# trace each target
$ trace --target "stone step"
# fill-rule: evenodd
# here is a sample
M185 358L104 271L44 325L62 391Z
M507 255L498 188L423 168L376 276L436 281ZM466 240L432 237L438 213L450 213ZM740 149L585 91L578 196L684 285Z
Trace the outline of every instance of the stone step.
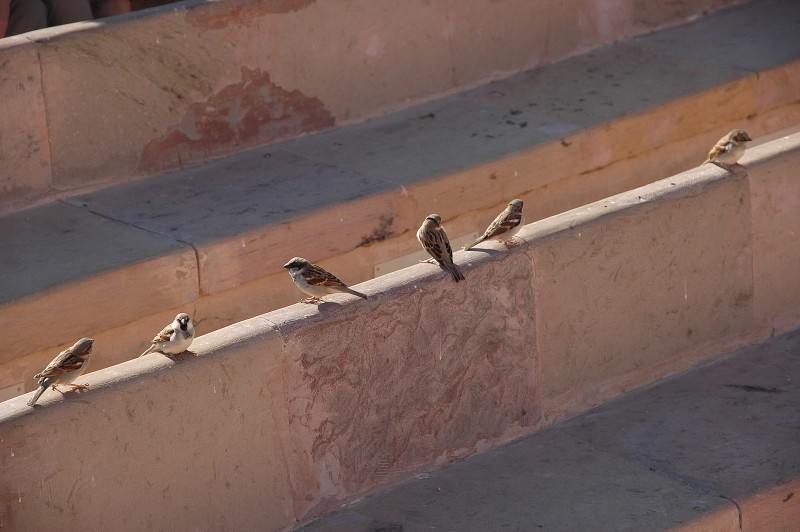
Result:
M604 405L535 435L427 473L420 473L417 479L356 502L298 529L304 531L333 532L443 530L588 530L597 531L644 530L725 531L746 530L795 531L800 520L800 454L796 451L800 433L797 422L800 411L800 331L796 330Z
M300 296L280 266L295 254L323 264L351 285L415 262L420 252L414 233L424 216L433 211L442 215L452 239L460 243L480 232L511 197L524 198L529 222L668 176L701 162L712 143L734 126L744 127L758 139L800 122L800 4L761 0L721 11L686 25L634 38L557 63L358 124L243 152L208 164L57 201L0 217L0 241L7 252L0 259L0 319L8 332L0 357L0 394L14 395L35 385L32 378L60 349L87 334L108 347L93 363L96 369L127 360L144 350L152 336L180 310L192 313L201 333L295 302ZM747 35L747 39L719 39L721 35Z
M169 358L155 353L82 375L83 391L46 392L34 408L27 405L31 393L0 402L0 486L8 501L0 507L0 524L9 529L39 530L69 513L72 528L115 530L187 529L284 530L307 523L377 491L547 429L606 403L609 407L558 429L532 447L533 465L550 476L532 480L533 485L569 495L580 472L636 506L620 517L622 523L686 523L687 528L781 530L770 517L797 519L796 397L795 358L797 331L779 349L735 363L721 375L702 373L653 397L635 394L623 416L610 402L636 390L800 327L800 232L799 132L749 149L734 172L709 164L524 226L511 246L490 242L454 256L467 278L457 284L433 264L418 264L356 285L369 299L334 294L318 305L294 304L200 335L187 352ZM582 508L576 500L573 515L596 513L601 526L610 522L603 508ZM54 460L62 449L88 448L70 460ZM115 348L112 342L96 342L94 357ZM525 485L500 464L489 464L510 480ZM506 499L509 513L524 505L510 493ZM615 485L603 472L616 472L630 484ZM553 523L557 512L540 511L541 523ZM719 453L720 462L706 462L708 449ZM132 491L143 503L130 505Z
M5 103L0 128L0 213L37 202L159 174L276 141L349 124L553 62L620 40L686 21L743 0L680 0L643 6L639 0L619 0L610 11L603 0L585 0L563 4L537 4L524 0L473 0L468 7L440 2L399 3L351 0L344 4L304 0L280 1L222 0L211 2L180 2L116 17L55 27L0 40L0 99Z

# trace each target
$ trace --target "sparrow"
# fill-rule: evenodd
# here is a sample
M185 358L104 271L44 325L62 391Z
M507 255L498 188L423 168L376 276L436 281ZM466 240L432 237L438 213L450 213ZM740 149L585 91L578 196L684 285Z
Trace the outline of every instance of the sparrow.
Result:
M57 385L69 385L74 390L87 388L89 384L72 384L86 369L92 350L94 340L90 338L82 338L71 347L63 351L50 362L41 373L36 374L33 378L38 380L39 387L35 394L28 402L27 406L33 406L48 387L56 390Z
M194 327L191 319L189 315L185 313L179 313L172 322L161 330L153 339L149 348L139 356L141 357L152 352L160 352L166 355L173 355L181 353L187 350L191 344L195 335Z
M523 211L523 201L519 199L514 199L508 205L504 211L499 214L489 226L481 237L463 249L468 250L480 243L488 239L494 239L506 242L510 242L523 226L525 222L525 217Z
M709 152L706 162L717 163L724 167L731 165L735 165L745 152L746 142L752 141L751 137L743 129L734 129L719 140Z
M294 283L301 291L312 297L301 300L304 303L321 303L323 295L339 293L346 293L354 295L364 299L368 299L366 295L352 289L332 274L321 267L313 264L301 257L294 257L282 267L287 269Z
M437 214L430 214L425 219L417 232L417 238L423 247L433 258L439 265L451 273L456 282L465 279L462 273L453 262L453 254L449 240L445 231L441 224L441 217Z

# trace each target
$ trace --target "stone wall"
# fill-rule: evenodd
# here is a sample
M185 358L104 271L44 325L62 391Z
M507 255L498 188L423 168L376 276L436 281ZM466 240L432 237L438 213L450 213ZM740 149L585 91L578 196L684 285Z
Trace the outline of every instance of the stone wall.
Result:
M146 528L277 529L305 521L369 491L535 431L630 390L800 324L800 279L792 274L800 256L800 202L797 198L800 133L753 148L743 160L748 169L729 173L710 164L526 226L514 247L491 244L455 254L468 279L457 285L434 265L419 264L359 285L369 301L334 295L318 307L298 304L259 316L197 338L191 351L172 360L155 354L86 375L88 392L44 395L38 408L25 407L26 396L0 403L0 524L11 529L37 529L67 518L73 527L138 530Z
M57 27L0 40L0 98L4 103L0 131L0 207L6 209L185 166L266 143L353 122L518 71L528 69L659 27L681 23L707 10L739 2L735 0L678 1L667 4L633 0L616 1L612 10L600 0L571 0L556 4L542 0L476 0L467 5L410 0L400 5L392 0L349 0L337 2L260 0L195 1L171 4L118 17Z

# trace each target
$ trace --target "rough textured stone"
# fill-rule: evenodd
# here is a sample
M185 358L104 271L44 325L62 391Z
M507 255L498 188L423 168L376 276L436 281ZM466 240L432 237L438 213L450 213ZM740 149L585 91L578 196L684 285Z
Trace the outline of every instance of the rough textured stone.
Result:
M417 266L394 274L392 285L367 301L351 301L339 308L341 298L319 306L295 306L268 315L285 339L284 372L291 395L289 402L290 429L297 456L294 489L299 516L332 508L351 494L404 477L421 468L443 464L524 433L537 422L534 322L530 313L515 310L532 307L532 290L512 290L508 283L518 285L531 274L529 260L519 255L496 261L493 268L466 269L467 282L454 283L442 274L430 275L433 265Z
M797 362L800 330L740 351L721 360L624 397L543 432L430 473L419 474L416 479L355 502L301 528L305 531L444 530L677 530L698 532L726 530L794 530L800 513L800 504L796 499L800 461L797 454L800 372Z

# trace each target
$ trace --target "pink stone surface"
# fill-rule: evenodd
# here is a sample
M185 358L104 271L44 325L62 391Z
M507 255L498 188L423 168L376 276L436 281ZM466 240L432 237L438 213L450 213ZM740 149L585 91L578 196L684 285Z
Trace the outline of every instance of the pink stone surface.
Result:
M434 264L421 264L354 286L370 296L367 301L335 294L319 305L296 304L197 338L191 352L171 360L156 354L85 375L90 388L84 393L46 394L36 410L25 406L26 395L0 403L0 468L10 473L0 478L0 519L18 528L36 528L68 515L75 526L163 528L173 521L201 528L282 528L303 522L382 487L531 433L569 416L729 351L733 345L757 341L769 334L767 298L756 305L759 289L767 296L774 287L757 279L795 263L793 255L774 254L762 262L754 262L751 191L747 173L706 166L524 227L512 248L494 242L454 255L467 280L456 284ZM767 162L798 151L791 139L752 152L753 175L769 178ZM55 460L61 450L90 446L93 453L67 461ZM773 316L785 312L781 300L776 300ZM130 506L131 489L144 504ZM772 496L766 510L778 511ZM783 212L765 208L764 217ZM772 168L790 172L784 162Z
M185 110L180 123L171 127L159 137L149 141L142 151L141 164L148 171L178 166L181 160L199 160L230 152L230 145L246 148L281 139L299 133L326 129L334 126L335 119L319 99L305 95L297 89L289 91L277 85L271 80L268 72L243 67L240 81L230 84L219 90L206 100L192 102Z
M192 352L171 359L155 354L81 377L91 387L84 394L67 393L64 399L56 392L45 393L36 410L24 405L23 397L4 403L0 412L0 501L0 523L13 530L43 529L67 519L70 528L128 530L162 529L277 530L293 525L294 519L285 456L290 445L284 407L285 393L279 359L281 339L267 324L252 319L221 334L212 334L196 340ZM136 493L136 504L132 503L131 494Z
M556 4L511 0L480 0L467 5L408 0L400 10L394 1L355 0L342 4L307 0L264 2L239 1L186 3L107 19L40 30L26 37L25 45L0 49L0 55L18 54L4 69L15 74L8 80L34 80L27 91L19 91L11 81L4 90L12 109L34 110L36 118L22 136L16 125L1 135L10 180L0 180L4 197L29 202L61 192L104 186L195 164L251 147L359 121L513 73L547 64L633 35L686 20L701 11L736 4L738 0L681 1L652 7L637 0L624 0L611 11L598 0L573 0Z
M743 171L730 176L719 169L705 166L526 227L520 234L523 239L538 238L530 253L535 265L534 289L537 309L537 324L542 388L548 419L559 419L618 394L618 389L659 376L659 361L673 359L673 364L691 364L697 355L686 353L691 347L733 336L751 329L754 316L749 184ZM541 238L558 218L563 221L588 214L599 216L595 221L559 230L552 238ZM661 200L653 204L650 194L657 189ZM630 375L631 383L625 383L625 375ZM618 378L610 388L606 384Z
M51 191L51 161L45 104L43 95L41 73L36 46L23 37L16 36L0 39L0 101L4 102L0 123L0 210L28 204L48 195Z
M780 137L769 143L751 148L744 156L742 162L747 165L753 199L752 229L754 233L753 271L756 289L754 302L756 315L767 324L774 320L776 315L781 315L790 322L798 318L798 302L800 298L800 277L795 266L800 263L800 197L793 191L798 182L797 163L789 154L797 151L800 135L795 133Z
M298 514L308 516L333 507L348 496L476 452L530 431L538 420L535 386L536 382L534 318L524 308L532 308L532 289L511 289L509 283L521 287L531 274L530 263L524 256L516 255L492 262L493 268L465 269L469 283L450 283L443 274L429 275L434 265L419 266L394 274L393 287L372 296L368 302L351 302L339 309L336 303L324 303L320 308L295 306L265 316L276 323L285 340L284 371L289 396L288 403L289 429L296 453L294 487Z

